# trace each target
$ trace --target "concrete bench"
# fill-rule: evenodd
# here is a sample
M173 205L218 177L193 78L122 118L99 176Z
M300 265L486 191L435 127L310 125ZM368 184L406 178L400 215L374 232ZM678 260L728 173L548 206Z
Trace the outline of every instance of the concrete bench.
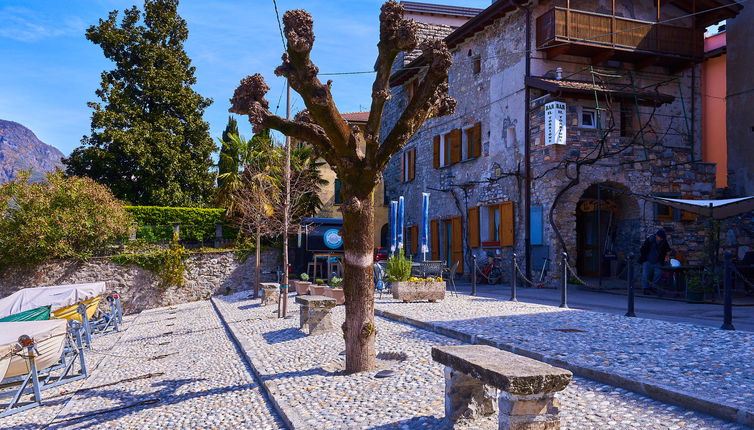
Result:
M261 306L265 306L271 304L278 304L279 300L280 284L276 283L259 283L263 291Z
M331 309L336 306L336 300L330 297L311 295L306 296L296 296L295 302L301 304L300 309L300 328L305 331L310 335L315 335L329 332L333 330L333 326L331 314Z
M432 356L433 360L445 365L445 405L446 417L455 422L462 420L472 420L499 412L499 430L548 430L560 428L559 409L559 402L555 395L570 383L572 376L571 372L542 362L484 345L464 345L432 347Z

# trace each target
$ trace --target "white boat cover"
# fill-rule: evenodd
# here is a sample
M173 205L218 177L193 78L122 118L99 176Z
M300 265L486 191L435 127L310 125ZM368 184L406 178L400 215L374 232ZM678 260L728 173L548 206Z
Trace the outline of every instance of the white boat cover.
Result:
M55 311L72 305L101 295L105 292L106 286L106 282L88 283L29 288L25 288L11 295L0 300L0 318L44 306L51 306L51 311Z
M0 379L21 375L29 372L28 360L22 357L27 354L15 355L11 353L18 350L18 338L23 335L27 335L35 340L38 353L35 363L39 371L58 363L61 357L67 330L67 321L63 319L51 319L53 320L39 321L0 322Z

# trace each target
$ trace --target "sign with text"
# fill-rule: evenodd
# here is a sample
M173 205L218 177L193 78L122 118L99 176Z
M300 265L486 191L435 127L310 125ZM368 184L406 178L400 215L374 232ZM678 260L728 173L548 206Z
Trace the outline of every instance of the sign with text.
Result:
M545 111L545 145L566 145L566 104L563 102L551 102L544 105Z

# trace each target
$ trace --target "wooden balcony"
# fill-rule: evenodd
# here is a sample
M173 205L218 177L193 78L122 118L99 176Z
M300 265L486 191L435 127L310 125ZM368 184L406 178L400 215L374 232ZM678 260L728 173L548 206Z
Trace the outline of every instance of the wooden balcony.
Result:
M647 65L656 64L678 66L698 60L703 52L703 38L701 32L690 27L673 26L646 21L624 18L618 16L554 7L536 19L537 49L545 52L548 58L553 58L563 54L590 57L595 64L611 59Z

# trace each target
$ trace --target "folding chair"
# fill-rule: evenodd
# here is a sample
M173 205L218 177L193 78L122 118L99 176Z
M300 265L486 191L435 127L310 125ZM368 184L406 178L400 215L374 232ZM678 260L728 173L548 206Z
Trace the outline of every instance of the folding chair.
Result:
M446 280L446 285L450 285L452 288L452 290L456 297L458 296L457 291L455 284L454 279L455 274L459 265L459 261L456 261L452 266L448 272L444 272L448 274L448 278Z
M384 281L385 273L383 267L378 263L374 263L374 278L375 288L379 293L379 298L382 299L382 293L389 289Z

